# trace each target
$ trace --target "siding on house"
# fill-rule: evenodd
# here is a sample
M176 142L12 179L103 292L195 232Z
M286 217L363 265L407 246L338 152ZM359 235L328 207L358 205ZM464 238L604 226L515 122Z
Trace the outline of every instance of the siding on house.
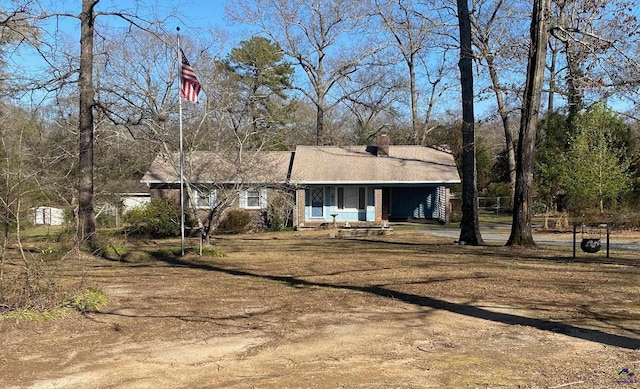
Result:
M391 203L389 219L406 219L410 218L417 219L430 219L434 217L435 210L438 210L436 197L437 191L437 187L417 187L395 188L391 188Z
M376 222L375 188L371 186L346 186L340 185L338 186L310 186L304 191L305 205L304 210L305 220L316 223L333 222L335 217L335 222L358 221ZM341 189L344 192L350 192L351 195L357 194L357 199L345 200L343 204L339 199ZM321 204L314 200L320 192L324 195ZM364 192L364 199L360 199L360 189Z

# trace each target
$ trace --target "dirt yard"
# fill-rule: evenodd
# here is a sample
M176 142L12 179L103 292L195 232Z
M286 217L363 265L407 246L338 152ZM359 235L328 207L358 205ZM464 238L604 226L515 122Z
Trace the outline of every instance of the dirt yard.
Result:
M129 255L119 262L100 258L66 259L45 264L59 282L77 282L80 278L107 293L110 302L98 312L83 316L70 311L66 317L41 322L0 323L0 386L4 388L524 388L640 388L640 310L640 253L612 253L610 260L601 255L581 256L572 261L570 248L515 249L496 246L483 247L457 246L448 240L406 230L389 236L352 239L332 238L328 231L222 236L214 242L224 257L190 254L181 258L166 254L166 242L129 242Z

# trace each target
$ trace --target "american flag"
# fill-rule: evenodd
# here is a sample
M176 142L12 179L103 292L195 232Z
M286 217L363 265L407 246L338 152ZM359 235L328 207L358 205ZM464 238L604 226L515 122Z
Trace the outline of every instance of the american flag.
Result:
M184 53L180 48L181 62L181 94L184 99L190 101L198 103L198 95L200 91L201 87L200 83L198 81L194 71Z

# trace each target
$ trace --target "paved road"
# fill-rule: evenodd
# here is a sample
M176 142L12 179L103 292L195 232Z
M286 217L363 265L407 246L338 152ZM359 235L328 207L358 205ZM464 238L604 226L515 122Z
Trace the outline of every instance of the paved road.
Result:
M483 240L487 243L492 243L505 244L510 234L510 226L506 225L494 225L482 226L481 224L480 230ZM564 234L556 237L547 235L543 236L534 234L534 241L540 245L557 245L570 247L574 244L572 235ZM455 241L459 238L460 231L456 228L430 225L424 229L424 232L431 235L442 237L448 237ZM640 251L640 241L632 242L617 242L614 232L610 236L610 250ZM606 234L603 230L602 238L603 250L606 243ZM577 241L577 249L580 250L579 245L582 237L579 233L576 237Z

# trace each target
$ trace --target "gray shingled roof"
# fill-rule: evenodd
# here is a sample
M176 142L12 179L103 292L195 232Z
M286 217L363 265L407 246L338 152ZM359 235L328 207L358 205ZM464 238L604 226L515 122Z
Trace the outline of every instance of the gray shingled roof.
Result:
M247 153L242 164L238 163L235 158L224 158L218 154L202 151L185 154L185 175L191 182L206 183L263 183L320 184L407 184L460 183L460 179L453 156L449 153L422 146L412 146L390 145L388 157L376 156L376 146L298 146L295 152L273 152ZM178 152L168 158L162 155L158 155L140 182L147 183L179 183Z
M201 151L184 153L184 169L185 177L192 182L203 183L286 183L291 160L292 152L246 152L241 163L235 155L231 158L227 158L217 153ZM144 183L179 183L179 153L175 153L170 156L158 155L141 180Z
M356 146L335 147L331 146L297 146L290 181L296 184L335 184L339 183L370 184L400 184L459 183L460 179L453 156L449 153L427 147L416 146L390 145L389 150L389 157L376 156L376 147Z

